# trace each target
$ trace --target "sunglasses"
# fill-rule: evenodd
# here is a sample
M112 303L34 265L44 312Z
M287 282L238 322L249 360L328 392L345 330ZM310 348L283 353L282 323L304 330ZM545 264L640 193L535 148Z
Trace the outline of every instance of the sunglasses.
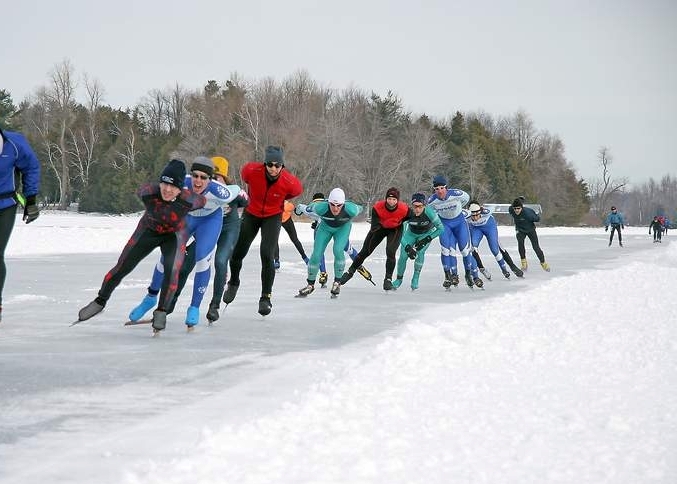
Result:
M519 206L515 207L512 208L516 211L519 210L522 210L523 207Z
M446 189L446 186L434 186L433 189L436 190Z
M210 178L208 175L204 175L193 172L191 172L191 177L200 179L204 180L208 180Z
M412 206L414 208L420 208L424 207L424 205L419 203L413 203Z
M481 216L481 212L471 212L471 216L475 217L480 216Z
M329 202L330 206L337 208L339 208L343 206L344 205L339 203L335 203Z
M269 168L273 167L277 168L281 168L283 165L282 163L274 162L267 162L266 161L265 166Z

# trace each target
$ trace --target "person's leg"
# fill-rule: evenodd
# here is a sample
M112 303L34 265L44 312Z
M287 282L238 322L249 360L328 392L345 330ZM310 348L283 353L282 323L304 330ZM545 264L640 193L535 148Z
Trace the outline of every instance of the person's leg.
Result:
M178 286L178 280L179 274L185 255L185 240L188 234L182 233L178 233L165 237L163 242L160 246L163 263L163 269L165 276L163 279L157 309L166 312L166 308L170 305L174 297L174 294Z
M456 256L455 253L455 249L457 242L455 235L453 231L453 227L449 225L445 225L444 232L440 235L441 253L441 258L444 271L450 270L453 275L458 273Z
M366 236L362 247L348 269L348 271L352 274L361 266L366 259L375 249L381 242L386 237L387 233L385 229L379 227L377 228L372 228Z
M346 224L334 230L333 234L329 234L333 239L334 272L334 280L338 282L344 272L346 259L345 258L345 246L348 242L352 226L351 222Z
M240 280L240 273L242 266L243 259L247 254L251 245L259 230L259 219L245 211L242 216L239 236L234 248L230 261L230 278L228 282L229 285L239 286Z
M518 253L520 257L522 260L526 259L526 252L525 245L526 233L522 232L518 232L517 231L516 236L518 247Z
M213 294L210 305L218 309L224 291L228 270L228 265L240 232L240 220L238 214L232 219L226 217L218 241L215 255L213 289Z
M195 257L196 261L192 297L190 307L199 308L210 281L211 275L211 261L216 249L216 245L221 232L223 218L219 210L205 217L201 217L196 227L194 234L196 241Z
M309 284L314 283L316 279L318 271L320 270L320 261L322 258L328 244L332 237L331 233L323 228L324 229L317 229L314 240L313 251L309 260L307 270L307 280ZM341 273L336 273L339 278Z
M14 226L16 214L16 206L11 206L0 210L0 310L2 306L2 297L6 276L6 268L5 257L4 257L7 245Z
M544 263L545 261L545 257L543 252L540 247L538 238L536 230L531 230L527 235L529 238L533 249L538 258L539 262Z
M160 244L162 239L157 233L145 230L144 228L137 227L122 251L117 263L104 277L98 296L104 304L110 297L115 288L119 285L123 278L129 274L138 264L143 259L153 251Z
M399 254L397 261L396 278L392 282L394 288L399 288L403 281L404 276L406 272L406 266L409 260L409 256L406 251L405 247L410 244L412 247L416 240L416 236L409 230L405 230L402 236L399 246Z
M396 253L401 241L403 229L402 225L388 230L386 237L386 254L385 275L385 279L392 280L392 276L395 269L396 261Z
M296 249L301 256L303 261L307 263L308 259L302 244L299 239L295 227L294 221L290 217L282 226L285 230Z
M275 249L279 236L281 225L281 219L280 215L260 219L261 239L260 251L261 265L262 296L267 294L269 298L272 292L275 276L275 271L273 263Z
M196 260L195 257L195 241L188 245L184 254L184 260L179 273L177 289L169 306L165 309L168 314L172 313L180 295L185 285L190 274L194 269Z

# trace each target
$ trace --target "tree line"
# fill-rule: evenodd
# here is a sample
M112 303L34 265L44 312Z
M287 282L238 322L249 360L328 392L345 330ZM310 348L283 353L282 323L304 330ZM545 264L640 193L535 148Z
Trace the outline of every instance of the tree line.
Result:
M506 203L521 195L544 208L543 223L555 225L576 225L594 208L596 200L589 187L566 160L563 141L544 130L537 130L527 112L496 118L484 112L450 114L445 120L406 112L400 99L390 91L384 97L352 88L340 91L321 86L302 70L277 83L274 79L246 80L234 73L224 84L209 79L201 89L188 89L177 84L169 88L151 90L137 105L120 110L104 103L104 86L84 75L78 82L71 62L66 60L54 67L46 84L16 106L9 92L0 89L0 125L25 133L41 161L43 170L41 195L44 202L65 210L76 201L80 211L119 213L138 211L141 206L134 193L139 184L155 178L168 159L175 157L189 162L196 154L225 156L230 162L230 174L236 179L243 162L262 159L264 147L270 144L283 146L287 167L300 177L308 194L341 186L355 202L367 205L384 196L388 187L396 185L407 198L415 191L429 192L434 174L445 174L453 187L463 189L482 202ZM84 88L84 98L76 98L78 83Z

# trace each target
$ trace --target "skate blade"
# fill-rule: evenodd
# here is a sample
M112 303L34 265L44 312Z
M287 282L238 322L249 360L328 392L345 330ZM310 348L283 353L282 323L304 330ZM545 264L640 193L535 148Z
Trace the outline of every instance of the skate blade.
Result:
M124 326L130 326L148 324L152 323L152 318L148 318L146 319L142 319L135 321L128 320L128 321L124 323Z

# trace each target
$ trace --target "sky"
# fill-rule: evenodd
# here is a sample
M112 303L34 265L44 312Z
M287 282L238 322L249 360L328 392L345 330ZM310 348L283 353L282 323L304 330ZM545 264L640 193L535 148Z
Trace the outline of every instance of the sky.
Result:
M677 306L673 288L677 275L677 235L670 231L662 244L654 244L645 227L627 227L623 247L607 247L607 234L600 228L538 228L539 236L552 272L542 272L531 249L526 253L531 266L523 279L504 279L488 254L484 263L495 275L480 291L462 287L444 291L437 243L430 247L417 292L407 289L411 266L401 289L389 294L355 276L334 300L320 287L305 300L292 297L305 283L305 267L284 233L280 238L282 265L275 279L272 314L264 319L256 314L260 280L256 246L244 261L240 293L211 328L201 324L187 334L181 320L189 301L181 300L161 337L152 338L148 326L123 327L126 313L143 297L155 260L152 255L121 283L101 315L69 328L79 308L91 300L139 218L45 213L29 226L17 221L7 252L8 273L0 335L0 483L90 484L266 483L293 484L437 484L518 482L524 484L671 484L677 481ZM365 263L379 282L383 276L384 253L380 247ZM516 257L513 227L499 226L501 244ZM313 236L308 223L296 223L300 237L308 249ZM359 246L369 226L356 223L350 239Z
M537 0L463 2L454 0L423 0L416 2L377 0L347 0L339 4L302 0L282 2L193 0L189 5L175 0L117 1L108 10L85 0L65 0L61 2L11 2L3 8L3 18L9 20L4 45L9 55L0 56L0 88L8 90L17 102L48 82L51 68L68 58L78 74L99 80L106 90L106 101L114 106L136 105L150 90L178 85L200 90L210 78L224 83L235 72L248 80L272 77L280 81L302 69L321 85L339 90L354 87L383 96L393 90L410 112L445 119L457 112L486 112L495 117L512 115L521 110L530 115L537 129L559 136L566 148L566 156L579 175L587 179L601 176L598 158L599 148L607 146L612 157L611 175L615 178L627 177L634 183L677 173L677 159L671 141L677 126L674 114L677 110L677 3L670 0L541 1Z

